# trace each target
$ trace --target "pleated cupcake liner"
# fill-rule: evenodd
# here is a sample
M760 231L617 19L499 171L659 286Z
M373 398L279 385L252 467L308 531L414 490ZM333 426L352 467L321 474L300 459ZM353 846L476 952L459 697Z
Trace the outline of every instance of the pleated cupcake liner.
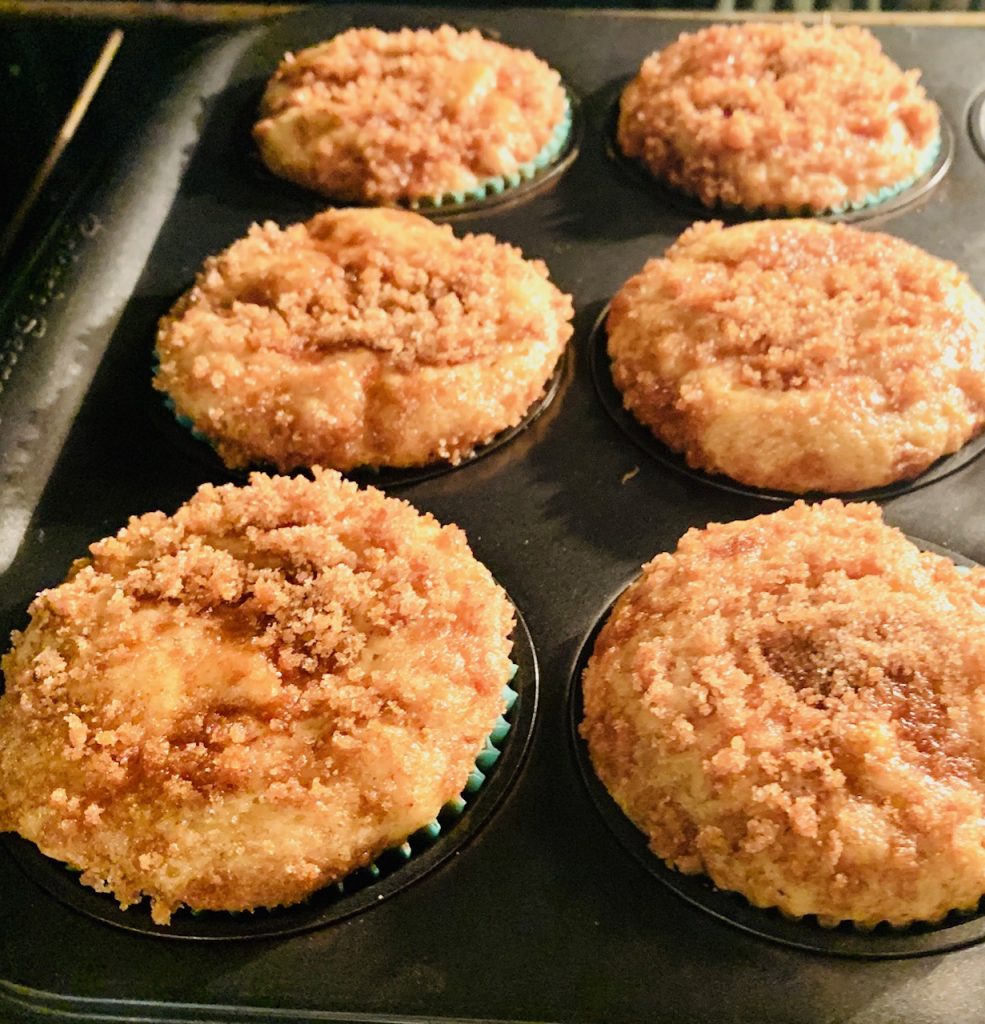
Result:
M374 881L396 870L415 855L433 846L447 828L453 825L464 813L471 798L480 791L487 779L487 775L501 756L501 745L511 729L511 724L506 718L518 698L518 694L510 685L519 667L511 663L510 682L503 687L505 711L498 717L480 752L461 792L446 803L434 818L400 844L383 851L375 860L334 883L334 888L341 894L346 894L358 881L360 889L369 881Z
M486 441L475 443L472 452L456 463L437 457L431 461L407 466L392 466L385 463L377 465L361 465L342 470L343 474L363 484L379 487L419 482L466 465L507 443L529 426L554 399L566 364L567 353L563 352L544 385L542 395L529 405L520 421L512 426L506 426ZM210 451L219 459L232 479L245 478L250 471L257 470L272 473L289 473L309 467L312 463L299 464L288 470L279 469L272 463L258 459L234 468L227 466L219 450L219 440L209 436L196 427L191 418L179 412L171 395L165 392L159 392L161 402L176 424L195 440L206 447L199 455L207 456ZM159 361L155 350L151 365L152 377L157 376Z
M380 879L392 874L415 856L431 848L449 828L462 817L470 801L482 788L489 773L502 754L501 746L513 726L507 719L519 696L511 684L517 673L519 667L511 662L509 681L503 688L504 711L497 718L478 755L461 792L443 805L435 817L400 843L385 850L368 864L355 869L343 878L313 893L295 905L302 906L325 889L334 889L339 896L360 890ZM254 913L250 910L236 911L206 911L183 907L181 912L196 918L204 914L226 914L234 917ZM79 874L83 869L67 862L64 866L68 872Z
M941 151L942 137L940 132L920 156L915 172L899 182L886 186L862 198L819 210L809 206L791 207L776 205L763 205L756 207L749 207L739 204L720 202L708 210L718 209L733 213L739 212L758 217L779 216L808 218L847 214L873 208L899 195L912 187L931 171Z
M416 197L407 203L411 209L424 211L457 206L498 196L524 183L532 180L542 171L555 161L570 139L573 122L573 113L570 99L566 95L564 111L549 140L534 158L518 166L516 170L507 175L494 176L482 181L471 189L452 191L435 196Z
M170 395L166 393L162 395L163 404L173 416L178 425L188 431L194 439L207 445L210 449L218 454L216 442L197 428L191 418L178 412L174 401ZM154 364L154 373L157 373L157 361L155 357Z
M737 890L719 889L711 879L706 880L716 891L732 899L743 907L777 920L819 929L828 936L838 933L845 935L905 937L909 935L924 934L962 925L981 915L984 896L972 906L951 908L936 919L916 919L906 923L894 923L885 919L872 923L868 923L847 918L835 920L815 914L796 915L774 905L762 906L754 903Z
M910 188L931 170L941 150L942 138L939 132L930 145L924 150L919 159L916 171L911 175L897 183L884 187L860 200L844 203L826 210L822 214L840 214L852 212L876 206L896 196Z
M807 205L797 207L774 204L751 206L719 200L710 207L702 204L696 193L678 185L673 185L653 173L643 162L624 156L613 138L610 148L610 154L626 166L631 168L638 179L644 177L659 184L675 195L701 206L701 214L698 219L713 217L718 213L725 215L744 215L755 218L798 217L808 218L845 215L865 210L871 210L903 193L917 184L932 171L943 147L943 136L939 133L932 143L921 154L917 168L913 174L898 182L880 189L859 199L818 210Z

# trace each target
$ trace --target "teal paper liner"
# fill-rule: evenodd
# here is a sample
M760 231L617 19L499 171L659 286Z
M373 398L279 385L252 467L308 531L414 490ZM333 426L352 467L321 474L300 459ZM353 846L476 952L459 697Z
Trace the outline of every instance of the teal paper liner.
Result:
M617 142L617 130L622 86L612 100L606 134L606 149L609 157L632 172L638 180L646 179L666 190L669 194L694 203L701 209L693 212L697 219L707 219L719 214L724 217L741 215L754 218L775 217L850 217L863 211L878 212L878 207L919 184L923 178L935 172L935 165L942 155L945 159L938 173L942 173L950 164L953 143L949 126L942 119L937 135L920 155L916 171L908 177L857 200L818 210L808 206L788 207L781 204L767 204L754 207L719 201L710 206L704 205L695 193L679 185L672 185L640 161L626 156Z
M302 906L320 893L334 888L340 897L352 890L358 891L391 874L417 854L431 848L448 827L453 825L464 813L470 798L481 790L487 774L501 757L501 745L513 726L506 719L520 695L510 686L520 667L510 662L510 681L503 688L504 709L483 743L461 793L446 803L430 821L402 842L385 850L369 863L350 872L345 878L316 891L293 906ZM205 914L224 916L230 919L241 919L252 914L254 910L198 910L182 906L174 912L197 918ZM67 872L78 873L83 869L73 864L62 864Z
M179 413L172 397L169 392L159 392L164 405L173 416L176 422L190 433L195 439L208 445L212 450L216 451L215 442L196 428L191 418ZM159 357L156 348L152 352L151 366L152 372L152 379L156 377L160 367Z
M765 205L757 207L749 207L734 203L720 202L708 210L712 213L717 209L733 212L740 212L754 216L818 217L843 215L875 207L893 198L910 188L931 171L941 151L942 137L940 132L921 155L915 173L897 183L887 186L858 200L848 202L818 210L810 206L788 207L777 205ZM681 190L681 194L697 198L693 193Z
M877 192L870 194L859 201L844 204L831 208L826 212L836 214L850 212L877 205L895 196L911 187L931 170L941 150L942 142L942 137L939 130L934 139L921 155L916 170L912 175L893 185L884 187Z
M397 868L418 852L431 846L440 836L445 828L459 819L463 813L471 796L480 790L489 772L501 755L500 746L512 727L503 715L509 713L518 698L517 692L507 683L502 690L505 707L504 714L500 714L476 759L475 766L470 773L462 792L446 803L432 821L419 829L400 844L383 851L374 861L333 884L341 895L347 891L346 884L355 881L363 882L367 873L373 881ZM510 683L515 676L519 666L511 663Z
M540 397L529 406L520 422L512 427L506 427L491 439L474 447L473 453L457 464L441 459L415 466L399 467L365 465L342 471L344 476L364 486L372 486L389 489L421 482L469 464L502 447L524 430L552 403L560 388L569 356L567 347L558 359ZM270 464L257 461L234 469L227 466L219 453L217 442L198 429L189 417L178 412L171 394L153 388L175 423L217 457L228 480L244 480L251 471L288 475L311 468L298 466L290 470L280 470ZM151 358L152 380L157 374L160 363L155 347Z
M450 192L432 197L417 197L406 204L413 210L431 210L462 205L468 202L476 202L500 195L525 182L533 180L541 171L554 162L570 139L573 122L572 100L566 94L564 111L550 139L534 158L520 165L513 173L503 176L495 176L481 182L471 189Z
M454 859L490 819L512 785L529 747L538 708L539 674L535 647L521 612L513 604L515 619L513 660L519 667L510 674L511 685L504 690L505 680L492 678L488 681L498 692L500 714L490 726L490 742L480 749L473 764L484 777L477 795L469 794L464 775L459 796L467 805L453 828L449 828L459 801L449 801L453 806L437 810L442 831L437 841L426 835L406 839L413 855L405 861L399 851L404 842L395 843L396 849L378 856L379 878L362 869L351 873L362 885L346 883L344 896L330 882L295 904L237 912L203 910L195 915L185 908L176 913L169 927L154 924L145 905L123 911L111 896L80 884L63 862L44 856L35 844L13 833L0 833L0 846L12 857L27 878L65 908L112 927L140 935L179 941L225 942L295 935L338 923L379 905ZM486 751L489 746L502 750L491 771L487 764L496 756ZM481 782L473 776L473 789Z
M206 444L216 452L215 444L213 440L196 428L191 418L182 414L178 413L175 403L170 394L164 393L162 395L165 407L172 413L177 423L182 427L189 431L192 436L197 440ZM155 366L154 371L156 376L157 368L157 360L155 356Z
M518 665L511 662L509 681L503 688L504 711L497 718L478 755L461 793L447 802L433 819L402 842L383 851L375 860L324 888L335 889L340 896L345 894L355 885L357 890L395 871L415 855L429 848L437 841L444 831L462 816L470 798L481 789L489 773L501 755L501 745L512 728L506 717L518 699L518 694L510 684L517 674ZM252 914L251 910L235 911L202 911L183 907L175 912L197 917L203 914L224 914L234 918ZM77 873L83 869L65 863L66 871ZM294 905L300 907L323 889Z
M170 394L166 392L161 393L164 406L172 415L176 423L190 434L195 440L206 445L221 461L226 472L231 474L235 480L235 474L240 473L244 476L254 470L272 473L281 473L276 468L267 464L253 463L238 469L231 469L226 465L219 452L216 441L198 429L191 418L178 412L174 401ZM155 377L159 363L155 351L153 363Z

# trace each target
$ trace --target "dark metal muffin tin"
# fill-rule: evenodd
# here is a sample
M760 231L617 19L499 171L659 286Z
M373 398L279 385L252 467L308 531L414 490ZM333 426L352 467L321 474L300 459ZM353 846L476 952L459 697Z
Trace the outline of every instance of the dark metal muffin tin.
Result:
M520 738L497 786L474 801L486 823L462 821L461 843L429 871L375 904L303 933L233 942L171 941L114 927L77 910L23 873L17 859L0 850L0 1019L211 1021L448 1021L939 1022L985 1019L985 944L924 955L919 942L869 955L859 934L821 954L752 935L737 913L718 919L655 879L651 862L629 855L585 786L583 758L572 738L578 692L570 690L587 639L615 594L652 554L673 548L686 528L776 510L777 496L723 489L697 473L682 473L629 439L600 400L605 367L593 345L593 328L613 292L693 221L696 211L615 165L606 152L614 95L645 55L699 24L634 14L359 6L314 9L276 24L235 31L180 57L151 117L99 186L84 192L0 307L0 629L21 628L33 593L60 580L88 543L119 528L129 515L157 508L172 511L206 480L223 480L215 464L161 429L160 398L150 387L150 354L156 319L188 284L204 257L226 246L258 218L286 223L313 215L325 202L260 174L245 132L264 81L284 51L312 43L353 24L473 26L535 51L559 70L580 101L583 129L578 156L561 175L513 201L459 213L434 212L458 231L485 230L547 261L554 281L576 298L576 331L555 398L535 421L485 457L424 481L380 477L382 487L459 526L525 615L541 670L540 700L525 761ZM981 126L985 33L962 28L876 28L887 52L905 67L919 66L954 135L952 165L931 189L866 221L958 262L985 290L985 160L971 139ZM953 465L945 476L883 496L887 521L976 561L985 561L985 460Z

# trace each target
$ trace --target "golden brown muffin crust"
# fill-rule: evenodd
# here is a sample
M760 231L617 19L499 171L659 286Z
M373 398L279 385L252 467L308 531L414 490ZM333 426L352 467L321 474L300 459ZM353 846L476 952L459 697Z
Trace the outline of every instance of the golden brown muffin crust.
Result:
M952 909L973 907L985 890L985 570L962 571L938 555L920 552L898 531L882 524L877 506L828 502L686 533L674 554L658 555L619 600L599 637L584 677L586 738L596 770L620 806L648 837L654 853L685 873L706 872L719 887L743 893L752 903L798 916L816 914L828 925L847 918L864 926L938 919Z
M543 151L565 114L568 102L558 74L531 53L483 38L477 30L461 33L447 25L434 30L353 29L296 54L288 54L267 86L254 134L264 160L274 173L338 199L388 204L470 190L492 177L509 175Z
M879 41L864 28L792 23L721 25L682 35L674 44L649 56L622 96L617 138L624 155L640 160L657 177L699 198L705 205L736 204L751 209L821 211L861 202L922 172L921 161L939 136L939 112L918 83L919 70L904 72L882 52Z
M254 228L225 252L207 260L194 285L161 322L157 343L159 366L154 385L172 396L178 412L214 443L229 467L265 463L283 470L317 463L345 470L362 465L416 466L443 458L456 462L504 429L516 425L542 392L571 333L572 302L549 282L546 265L487 235L454 236L451 230L407 211L331 210L283 229L270 222Z
M0 828L18 831L51 856L81 867L83 883L114 894L124 908L149 894L155 921L164 924L182 903L201 909L235 910L292 903L367 862L430 821L461 789L502 707L514 618L507 597L471 554L463 533L373 489L359 490L333 473L317 473L314 481L254 475L246 488L205 486L172 516L157 512L134 518L118 535L96 543L61 585L41 593L30 608L31 622L2 661L7 690L0 700Z
M788 220L759 222L725 228L718 222L693 225L660 259L652 260L615 297L607 322L613 377L628 410L694 467L727 475L746 484L802 493L812 490L855 491L913 477L943 455L957 450L985 424L985 304L954 264L938 259L899 239L840 225Z

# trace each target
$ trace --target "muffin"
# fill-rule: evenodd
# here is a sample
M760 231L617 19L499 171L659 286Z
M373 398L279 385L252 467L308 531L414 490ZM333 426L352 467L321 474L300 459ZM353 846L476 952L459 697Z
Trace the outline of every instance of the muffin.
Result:
M212 444L230 469L258 463L284 470L317 464L345 470L361 466L410 467L442 460L457 463L504 430L517 425L543 392L571 334L572 302L549 281L545 265L486 235L455 236L450 229L403 210L346 209L329 211L283 229L270 222L252 227L247 236L206 262L193 287L159 324L155 386L169 395L177 413Z
M827 501L819 505L798 504L771 515L687 532L674 554L659 554L620 598L602 629L583 678L585 717L581 727L595 770L618 805L644 834L655 855L684 874L707 874L717 887L741 893L751 904L796 917L815 915L824 926L848 920L863 928L937 921L952 910L974 908L985 887L985 569L960 570L945 557L921 552L898 531L883 524L877 506Z
M878 40L863 28L789 23L718 25L690 34L648 57L621 97L616 141L624 155L640 162L655 177L711 206L721 204L768 212L838 212L879 202L908 187L932 167L940 146L940 112L918 83L919 70L903 71L883 53Z
M756 221L724 229L720 223L695 224L659 259L651 260L615 297L606 323L613 378L628 411L694 468L724 474L747 485L793 492L853 492L912 478L980 432L985 422L985 304L956 267L894 237L813 220Z
M435 30L352 29L296 54L288 53L265 90L254 135L264 161L274 174L333 198L379 205L456 203L501 191L535 175L557 157L570 135L571 111L559 74L532 54L486 39L477 30L461 33L446 24Z
M253 476L247 487L205 485L171 517L158 511L133 518L116 536L92 544L90 558L75 562L65 582L41 593L30 607L30 621L2 662L7 688L0 701L0 830L17 831L47 855L79 867L83 884L113 894L123 908L150 896L153 920L165 925L178 907L233 911L292 904L365 864L432 821L443 805L461 793L504 704L503 689L509 677L513 608L486 568L473 558L463 533L373 489L360 490L333 473L317 471L314 479Z

